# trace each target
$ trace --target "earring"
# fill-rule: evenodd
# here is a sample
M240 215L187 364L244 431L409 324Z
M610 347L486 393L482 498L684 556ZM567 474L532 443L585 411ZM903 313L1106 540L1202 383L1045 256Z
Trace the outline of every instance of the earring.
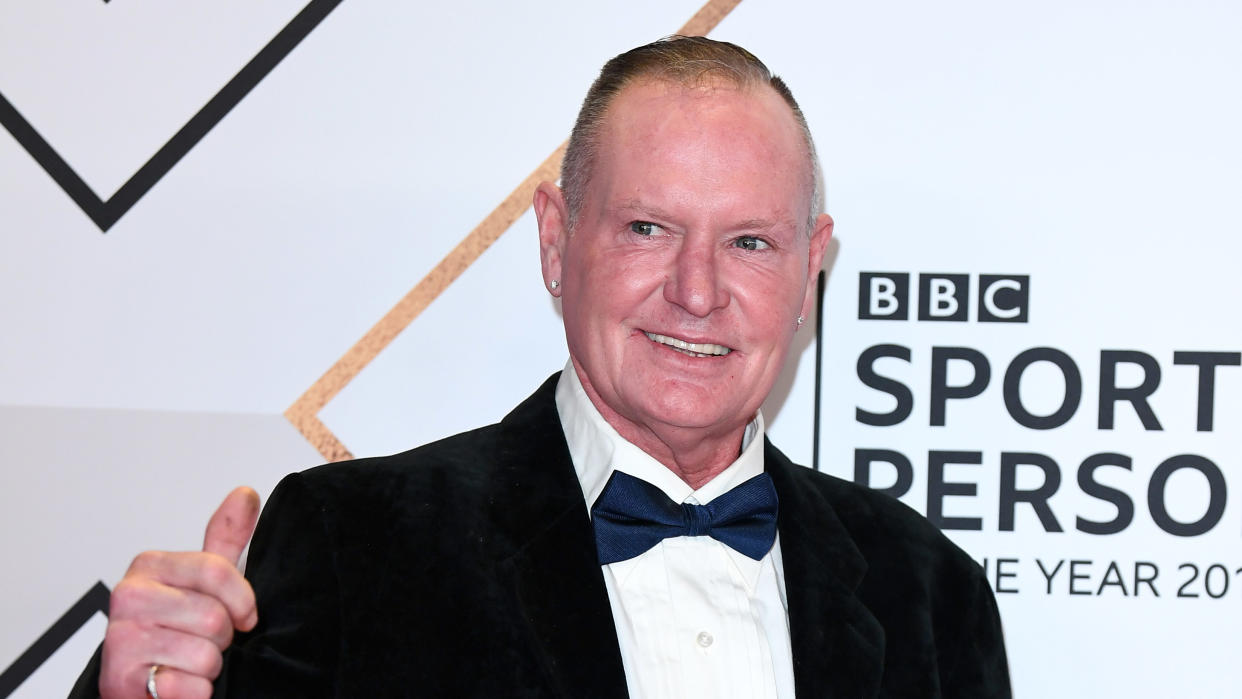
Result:
M552 290L555 290L559 288L560 284L559 280L554 279L550 281L549 285Z
M800 327L804 324L805 320L804 316L799 315L796 319L796 327Z

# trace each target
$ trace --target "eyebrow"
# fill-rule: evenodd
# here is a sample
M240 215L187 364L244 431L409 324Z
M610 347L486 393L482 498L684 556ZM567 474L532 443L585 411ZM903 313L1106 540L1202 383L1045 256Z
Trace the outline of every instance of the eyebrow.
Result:
M738 230L766 230L779 227L783 224L778 221L774 221L766 219L748 219L737 224L734 228ZM790 225L787 221L784 225Z
M627 199L614 206L607 209L608 213L612 215L627 213L645 216L653 218L668 219L671 217L659 209L648 206L635 199Z

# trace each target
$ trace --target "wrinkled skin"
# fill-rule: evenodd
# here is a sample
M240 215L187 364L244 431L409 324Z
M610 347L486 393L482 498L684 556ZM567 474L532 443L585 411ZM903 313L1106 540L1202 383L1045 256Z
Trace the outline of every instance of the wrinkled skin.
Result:
M545 182L535 195L545 282L558 281L571 360L592 402L618 432L698 488L737 458L743 431L776 381L797 327L796 318L812 309L813 282L832 231L832 218L821 214L808 229L812 174L806 144L789 106L767 85L739 88L723 84L687 87L654 80L631 84L616 97L605 117L589 188L573 231L567 230L568 213L560 189ZM709 347L693 356L650 338L651 333Z

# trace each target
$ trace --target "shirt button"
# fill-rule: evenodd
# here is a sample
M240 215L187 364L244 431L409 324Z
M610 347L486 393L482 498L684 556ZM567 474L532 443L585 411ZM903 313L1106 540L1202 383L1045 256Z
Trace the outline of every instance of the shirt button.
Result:
M703 631L697 634L696 641L700 647L706 648L710 647L714 641L714 637L708 631Z

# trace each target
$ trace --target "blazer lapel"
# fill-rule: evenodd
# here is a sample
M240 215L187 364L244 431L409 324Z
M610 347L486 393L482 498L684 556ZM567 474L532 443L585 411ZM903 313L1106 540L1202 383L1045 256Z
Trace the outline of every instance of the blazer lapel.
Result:
M555 409L554 394L558 373L504 419L499 462L505 495L490 514L509 539L499 566L500 575L511 576L516 602L557 694L565 698L592 697L625 699L628 695L618 642L602 573L595 554L593 532ZM781 503L778 522L788 603L796 690L799 696L856 698L877 696L884 670L884 630L855 593L867 569L866 562L826 498L803 472L769 443L765 444L765 467L772 477Z
M799 696L856 698L877 696L884 670L884 629L854 592L868 568L865 560L824 496L805 475L769 442L765 446L765 467L773 479L779 498L778 526L788 604L796 690Z
M566 699L581 697L628 697L625 676L607 592L595 550L593 531L560 425L554 401L557 374L547 381L538 391L503 420L500 459L509 497L498 503L492 515L509 536L512 552L500 562L501 574L511 574L518 605L555 688Z

